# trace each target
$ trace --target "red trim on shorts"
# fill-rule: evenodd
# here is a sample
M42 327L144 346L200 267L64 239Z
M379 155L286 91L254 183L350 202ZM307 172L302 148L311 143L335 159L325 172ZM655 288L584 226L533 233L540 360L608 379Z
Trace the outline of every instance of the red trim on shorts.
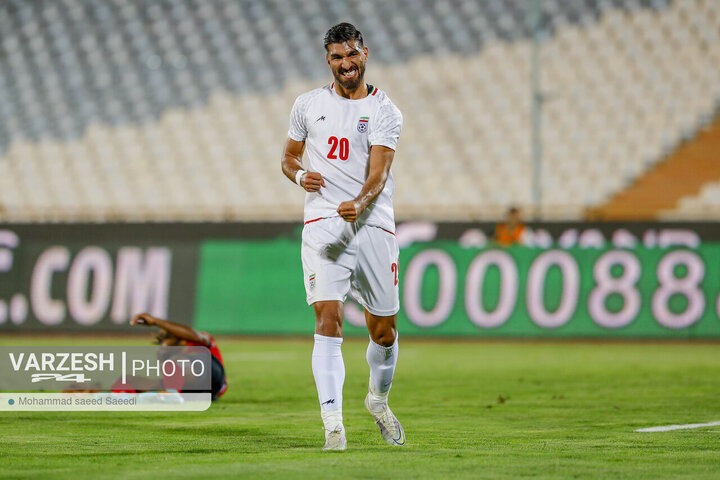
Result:
M320 217L315 219L314 219L304 222L304 225L318 221L323 219L325 217Z
M331 85L331 89L334 88L334 81Z
M377 227L384 231L394 236L395 236L395 233L381 227Z

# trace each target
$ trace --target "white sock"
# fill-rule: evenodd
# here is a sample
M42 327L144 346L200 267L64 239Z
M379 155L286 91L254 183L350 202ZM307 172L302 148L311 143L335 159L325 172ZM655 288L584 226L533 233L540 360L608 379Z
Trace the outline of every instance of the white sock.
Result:
M385 347L375 343L371 338L368 347L366 357L370 370L369 390L372 402L376 404L386 404L391 386L397 361L399 349L397 335L395 341L391 347Z
M312 368L318 394L322 417L326 432L333 430L338 426L342 426L342 393L345 376L345 369L342 356L341 347L343 339L338 337L330 337L314 334L314 347L312 355Z

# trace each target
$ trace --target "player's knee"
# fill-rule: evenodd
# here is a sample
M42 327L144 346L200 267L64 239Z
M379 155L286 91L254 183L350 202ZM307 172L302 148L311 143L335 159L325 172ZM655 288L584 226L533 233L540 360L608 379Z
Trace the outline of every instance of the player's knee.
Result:
M337 337L342 336L342 323L338 319L330 317L318 317L316 320L316 333L324 336L328 336Z
M396 336L396 329L390 325L386 325L378 324L370 333L372 340L379 345L386 347L392 346L395 342Z
M316 316L316 333L325 336L334 336L332 337L342 336L342 310L335 302L321 303L319 302L314 304Z

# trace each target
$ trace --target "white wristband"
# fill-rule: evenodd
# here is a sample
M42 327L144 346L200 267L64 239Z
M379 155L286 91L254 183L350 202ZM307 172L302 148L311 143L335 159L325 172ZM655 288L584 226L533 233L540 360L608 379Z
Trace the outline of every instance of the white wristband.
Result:
M308 173L304 170L300 169L301 170L298 170L295 176L295 182L300 186L302 186L301 183L302 176L306 173Z

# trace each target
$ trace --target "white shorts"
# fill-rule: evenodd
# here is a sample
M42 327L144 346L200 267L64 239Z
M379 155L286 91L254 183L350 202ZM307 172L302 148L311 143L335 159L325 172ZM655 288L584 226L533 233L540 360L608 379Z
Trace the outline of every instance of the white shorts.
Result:
M395 235L387 230L379 227L346 222L340 217L330 217L306 223L302 235L302 248L301 252L307 301L309 306L318 301L345 301L348 293L369 312L378 316L393 316L399 311L399 291L398 284L399 262L399 249Z

